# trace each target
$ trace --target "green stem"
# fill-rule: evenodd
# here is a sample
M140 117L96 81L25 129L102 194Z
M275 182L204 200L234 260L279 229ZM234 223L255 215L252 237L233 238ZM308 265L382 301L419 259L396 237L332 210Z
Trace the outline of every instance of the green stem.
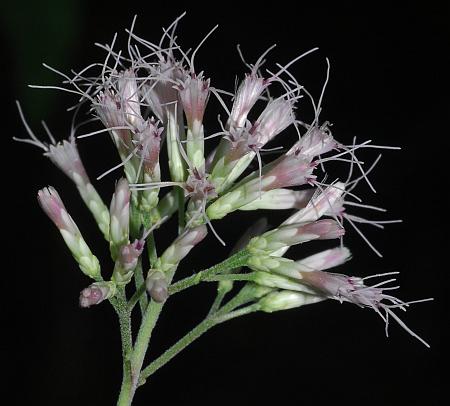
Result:
M142 322L135 342L131 358L131 400L138 385L139 377L150 339L154 328L163 307L163 303L157 303L151 300L143 316ZM246 250L242 250L224 261L202 272L184 280L186 283L179 285L178 291L186 288L200 282L198 275L200 274L200 278L212 276L223 271L243 266L246 262L249 255ZM174 268L167 272L167 278L169 285L177 268L172 267ZM232 311L234 308L230 308Z
M238 307L251 301L255 298L253 292L249 292L245 285L232 299L228 301L225 305L215 312L214 316L217 317L231 312Z
M118 401L118 405L123 406L128 406L131 404L132 394L132 386L130 362L130 357L132 350L132 345L131 322L130 311L126 299L124 290L123 288L119 290L118 294L110 299L110 301L118 315L120 328L122 348L123 366L123 375L121 389Z
M147 238L147 246L148 254L150 262L150 266L153 267L156 262L158 257L157 254L156 246L153 232L151 232Z
M148 304L148 300L147 295L142 293L145 293L145 283L143 273L142 260L141 256L138 261L137 265L134 271L135 278L134 279L135 281L136 291L132 298L133 299L139 291L139 289L144 285L144 290L137 296L140 306L142 316L143 315ZM135 302L133 305L129 304L130 311L134 306Z
M227 280L236 281L252 281L254 277L254 273L247 273L245 274L231 274L217 275L207 276L202 279L202 281L209 282L215 282Z
M163 303L158 303L152 300L145 311L135 344L131 360L131 373L133 392L134 392L138 385L138 380L150 339L154 328L163 307Z
M223 300L228 292L228 290L218 290L217 294L210 309L208 313L208 317L209 316L217 312L217 311L220 307L223 301Z
M164 303L158 303L152 300L149 304L143 316L140 328L135 343L131 359L131 366L132 386L133 394L137 387L138 380L145 356L150 340L152 333L163 307ZM172 269L167 271L167 277L168 283L170 283L176 271L176 265Z
M139 385L143 385L147 378L167 363L198 338L211 328L218 324L249 313L259 310L259 305L257 304L252 305L227 314L216 317L207 318L199 324L176 343L150 364L142 371L139 380Z
M131 312L138 301L139 303L140 301L140 299L146 290L146 288L145 283L142 283L136 290L132 297L130 299L128 303L128 305ZM142 314L144 314L145 310L145 308L143 313L142 311Z
M213 266L205 270L199 272L189 277L183 279L175 283L169 287L169 294L173 294L181 291L190 287L198 284L202 281L214 276L215 275L226 271L232 269L243 266L245 265L249 256L248 251L244 249L233 255L220 263Z
M178 230L179 234L181 234L185 227L185 200L184 191L181 187L177 187L176 190L176 197L178 205Z

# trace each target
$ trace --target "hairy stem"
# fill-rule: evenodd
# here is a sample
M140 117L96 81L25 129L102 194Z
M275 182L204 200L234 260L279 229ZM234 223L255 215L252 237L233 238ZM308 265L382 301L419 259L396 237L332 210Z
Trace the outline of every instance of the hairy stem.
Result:
M228 291L223 290L219 290L214 300L208 313L208 316L213 314L217 312L217 311L220 307Z
M142 260L141 256L134 271L135 279L136 292L134 296L133 294L132 300L136 295L138 293L141 286L144 286L144 290L140 292L137 296L140 306L142 316L147 308L148 302L147 295L143 293L145 293L145 283L143 274ZM133 305L129 304L130 311L134 306L135 302Z
M236 311L214 317L209 317L204 320L156 359L143 370L139 379L139 385L143 385L147 378L167 363L193 342L207 331L216 325L240 316L259 310L259 304L255 304Z
M134 307L140 300L141 296L145 293L146 289L145 283L143 283L139 286L138 286L135 292L128 302L128 304L130 311L132 311ZM143 315L145 311L145 307L144 310L142 313Z
M152 333L163 307L164 303L158 303L152 300L148 305L143 317L135 343L131 359L131 365L132 387L133 395L138 385L138 380L145 356L150 340ZM167 272L167 279L169 283L172 279L177 268L173 266L173 269Z
M227 280L236 281L252 281L253 279L254 273L247 273L245 274L231 274L217 275L207 276L202 279L203 281L208 282L215 282Z
M158 303L152 300L149 304L144 314L135 344L131 361L131 373L133 393L137 387L139 376L148 346L153 330L163 307L163 303Z
M190 287L198 284L202 281L212 277L223 272L239 267L244 266L248 259L249 255L248 251L244 249L228 258L220 263L213 266L205 270L199 272L189 277L183 279L175 283L169 287L169 294L173 294L181 291Z
M121 288L116 296L110 299L110 301L118 315L120 328L122 348L123 366L123 375L121 389L118 402L118 405L123 406L127 406L131 404L132 395L131 386L132 382L131 377L130 358L132 350L131 320L129 307L127 303L125 293L123 288Z

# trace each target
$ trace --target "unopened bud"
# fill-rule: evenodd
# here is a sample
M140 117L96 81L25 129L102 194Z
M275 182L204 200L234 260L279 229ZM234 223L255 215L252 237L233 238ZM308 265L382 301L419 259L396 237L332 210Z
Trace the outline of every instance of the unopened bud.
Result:
M335 267L341 265L347 261L351 258L351 254L348 248L344 247L340 247L336 248L323 251L296 262L301 270L305 272L319 270L324 270Z
M253 276L252 281L260 285L272 288L303 292L313 294L318 292L302 284L297 280L280 275L270 273L266 272L258 271L252 274Z
M164 303L167 299L169 295L168 292L168 284L166 276L164 273L158 270L150 270L146 280L146 289L149 294L154 301L158 303Z
M139 257L142 253L144 246L144 240L135 240L134 242L120 247L114 269L112 278L118 286L123 286L130 282L133 275L133 272L137 265Z
M159 261L160 262L159 267L165 272L178 264L192 249L195 246L205 238L207 234L207 229L205 225L201 225L187 230L176 239L166 250L161 257Z
M327 219L305 224L298 223L279 227L251 240L248 246L249 251L255 255L269 255L291 246L307 242L313 240L335 239L343 235L345 231L335 220Z
M337 143L329 132L327 132L325 128L314 127L309 130L287 153L288 155L293 154L298 152L311 158L312 159L315 157L326 153L337 147Z
M309 294L307 293L284 290L285 291L277 291L269 294L260 299L259 304L262 311L270 313L276 311L285 310L298 307L309 304L317 303L326 299L326 297L322 296Z
M262 192L260 198L256 199L252 202L239 208L239 210L245 211L249 211L261 209L269 210L300 209L305 207L311 198L314 191L310 189L298 191L289 189L276 189L265 192Z
M250 131L252 134L256 135L255 139L259 145L264 145L289 126L295 123L295 116L293 110L294 101L286 99L280 98L279 99L271 100L267 105L265 109L255 123Z
M139 256L141 255L144 247L144 240L136 240L132 243L128 244L121 247L119 254L118 261L122 264L123 268L127 271L133 270L136 266L138 261Z
M107 299L113 296L116 292L116 285L112 282L98 282L92 284L88 287L81 291L79 301L80 307L85 308L98 304Z
M115 259L117 256L117 250L123 245L128 244L129 232L130 206L130 191L128 182L125 178L121 178L117 183L115 192L112 198L110 208L110 240L111 250Z
M94 256L84 240L76 224L67 211L57 191L51 187L42 189L38 193L38 200L41 207L58 228L73 256L78 263L83 273L93 278L97 278L100 274L100 265L98 259Z

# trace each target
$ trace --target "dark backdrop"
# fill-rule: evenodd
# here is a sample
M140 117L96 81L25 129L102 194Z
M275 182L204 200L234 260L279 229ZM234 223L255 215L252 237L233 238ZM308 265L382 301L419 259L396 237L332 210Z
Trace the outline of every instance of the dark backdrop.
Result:
M216 327L155 375L147 386L139 390L135 405L254 404L267 401L292 404L441 405L444 390L447 314L448 236L446 221L448 209L446 155L447 141L448 9L431 5L399 7L340 2L338 7L310 1L294 7L278 2L252 4L210 3L206 6L175 6L170 2L120 2L43 0L2 5L2 164L3 235L2 248L3 335L7 340L3 347L3 369L9 379L3 392L13 396L8 404L65 405L114 405L121 378L120 347L115 315L107 304L83 311L77 305L78 292L89 282L78 270L57 232L37 206L35 192L50 183L59 189L87 239L104 258L107 252L102 243L95 247L96 230L69 181L32 147L12 143L11 137L25 135L13 102L18 97L36 130L44 118L60 139L67 135L70 117L64 110L74 99L65 94L28 89L27 83L55 84L59 79L40 65L43 61L62 70L79 69L102 55L93 42L109 43L114 32L128 27L135 12L139 14L136 32L149 40L159 38L161 29L187 8L188 14L180 26L180 39L187 47L195 45L215 23L221 26L199 54L197 62L219 88L233 89L235 75L245 72L234 48L240 42L250 62L275 41L279 45L269 59L284 63L305 50L318 45L321 51L291 69L316 95L321 89L325 71L324 57L329 56L332 66L330 82L325 96L322 118L334 122L334 135L349 144L354 136L404 148L401 152L386 152L372 178L379 191L369 202L390 208L387 217L405 220L380 232L366 228L367 234L385 255L380 261L351 230L345 240L355 256L343 271L357 275L400 270L401 296L404 300L435 296L434 303L414 306L404 317L409 326L432 344L428 350L392 322L390 339L384 336L384 324L373 312L333 302L272 314L257 314ZM213 286L201 286L170 300L158 325L150 353L157 355L203 317L213 296ZM93 175L112 165L115 155L103 136L79 142L87 168ZM192 253L193 260L182 265L180 273L187 275L226 256L227 251L211 238ZM235 215L217 227L227 242L235 240L255 217ZM97 185L103 196L109 200L113 184L112 177ZM368 187L361 185L360 193L369 195ZM214 107L208 112L215 126ZM161 246L171 241L167 234Z

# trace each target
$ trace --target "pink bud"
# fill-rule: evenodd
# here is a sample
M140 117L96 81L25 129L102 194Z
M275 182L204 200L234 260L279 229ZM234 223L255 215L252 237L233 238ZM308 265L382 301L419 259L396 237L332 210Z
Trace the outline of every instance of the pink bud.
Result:
M110 226L110 233L111 243L119 246L128 241L130 208L130 191L127 179L121 178L116 185L116 189L111 201L110 208L110 215L111 219Z
M115 285L111 282L97 282L82 290L80 294L79 301L80 307L85 308L98 304L110 297L115 293Z
M313 222L300 227L299 232L306 234L313 234L318 236L318 239L324 240L325 239L334 239L343 236L345 232L344 228L335 221L336 220L326 219Z
M68 213L58 193L53 187L49 186L50 187L41 189L38 193L38 201L41 207L47 215L55 224L60 230L64 230L68 231L71 235L80 234L79 230L75 223Z
M144 240L136 240L132 243L128 244L121 247L119 251L119 255L118 260L122 266L125 271L129 271L134 269L137 265L138 259L142 253L144 246Z
M146 289L149 294L154 301L158 303L164 303L167 299L169 295L168 292L168 285L166 277L163 272L159 271L155 271L151 270L149 273L145 283L146 283Z
M197 76L193 75L188 76L184 82L179 87L179 95L186 117L188 127L192 129L195 125L199 125L203 121L203 117L209 96L209 91L210 79L204 80L201 74Z
M341 265L350 259L351 255L350 251L345 247L339 247L337 248L331 249L320 252L316 254L303 259L297 262L298 266L305 271L325 270L331 268Z
M194 228L188 229L176 239L173 243L163 254L161 258L162 263L171 264L177 264L184 258L188 255L190 251L206 237L207 233L207 227L204 225L202 225Z
M332 135L327 132L321 128L313 127L297 142L294 145L287 153L288 155L296 153L300 153L313 159L315 157L326 153L337 147L337 143L332 136Z
M311 182L317 177L312 173L316 165L311 162L309 158L302 155L292 154L294 155L286 155L282 156L268 172L263 175L263 179L268 181L264 183L263 190L268 190L303 185Z
M269 102L265 109L255 123L250 131L254 136L259 144L264 145L289 126L295 122L295 118L293 110L293 101L286 99L276 99Z

